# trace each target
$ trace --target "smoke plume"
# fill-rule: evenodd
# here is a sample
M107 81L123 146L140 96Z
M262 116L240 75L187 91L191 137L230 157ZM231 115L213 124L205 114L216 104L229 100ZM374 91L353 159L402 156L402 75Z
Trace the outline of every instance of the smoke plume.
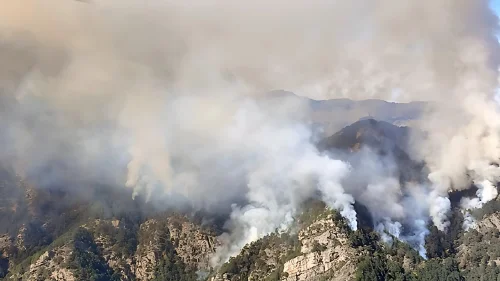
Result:
M470 212L472 210L481 208L484 204L490 201L495 199L498 195L498 191L496 187L488 179L483 181L476 184L478 188L476 192L477 198L470 198L466 197L461 200L460 204L462 209L462 213L464 214L464 221L463 226L465 230L476 227L475 219Z
M476 181L498 181L500 168L490 165L499 161L500 116L494 98L498 81L497 17L489 10L487 0L399 1L386 0L244 1L173 1L97 0L88 2L61 0L19 0L5 3L0 11L0 85L2 142L1 161L12 165L20 175L44 180L39 185L59 184L80 189L93 182L126 187L163 206L192 208L230 214L226 233L221 239L226 242L214 259L221 262L245 244L277 229L286 228L303 201L319 192L329 206L340 211L354 230L357 225L353 204L356 200L366 205L379 229L421 246L426 233L425 223L429 217L439 229L446 230L450 204L448 192L468 188ZM284 98L275 100L266 93L276 89L287 89L299 95L318 99L343 98L360 99L377 98L396 101L431 101L432 105L417 127L426 134L411 141L411 158L424 161L430 170L429 181L410 188L411 183L401 183L392 166L376 162L369 151L365 158L366 172L362 174L334 155L325 156L316 149L308 122L309 113L300 100ZM489 200L492 191L484 186L479 200Z

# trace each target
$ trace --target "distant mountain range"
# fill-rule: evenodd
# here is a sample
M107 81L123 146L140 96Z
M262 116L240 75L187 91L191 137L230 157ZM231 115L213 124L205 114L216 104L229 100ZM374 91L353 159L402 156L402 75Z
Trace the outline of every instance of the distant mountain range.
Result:
M415 120L419 119L428 104L427 102L398 103L375 99L362 100L340 99L316 100L305 97L298 96L291 92L280 90L269 92L275 98L294 98L307 104L311 113L311 121L315 126L324 130L324 136L331 135L346 126L361 119L374 119L387 122L398 126L405 125L409 125Z

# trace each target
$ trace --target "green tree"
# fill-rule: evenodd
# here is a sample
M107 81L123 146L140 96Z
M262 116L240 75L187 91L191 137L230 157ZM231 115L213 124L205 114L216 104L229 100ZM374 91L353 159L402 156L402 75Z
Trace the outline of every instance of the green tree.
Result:
M417 280L422 281L433 281L437 280L456 281L463 281L465 280L459 271L458 266L455 260L451 258L448 258L443 260L437 259L432 259L426 262L424 267L419 269L417 272Z
M78 280L99 281L119 281L121 277L110 268L103 258L98 247L95 242L91 233L86 228L79 228L74 235L73 242L74 249L70 259L70 265L75 271L75 276Z

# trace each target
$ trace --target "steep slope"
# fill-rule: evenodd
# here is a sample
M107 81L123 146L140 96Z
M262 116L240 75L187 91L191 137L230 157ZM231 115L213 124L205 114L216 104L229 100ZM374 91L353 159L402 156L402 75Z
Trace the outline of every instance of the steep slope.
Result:
M243 249L241 253L222 266L210 281L244 281L248 280L287 281L323 281L330 280L337 281L360 280L428 280L426 279L410 279L418 271L425 273L423 260L416 251L401 243L395 243L391 246L384 244L375 232L360 230L354 232L350 230L345 221L338 213L325 207L323 202L312 200L305 204L303 213L297 218L297 228L289 233L275 233L254 242Z
M306 210L297 220L298 231L287 233L273 233L245 247L242 252L220 268L215 276L210 279L214 281L273 280L294 281L337 280L349 280L354 278L359 252L350 246L349 231L345 222L336 212L326 209L324 203L317 201L311 201L304 210Z
M334 149L355 151L359 150L360 145L366 145L377 148L383 152L396 151L401 154L402 157L409 158L402 150L407 145L410 132L408 127L399 127L383 121L379 121L369 118L367 119L360 120L346 127L334 134L320 141L318 145L320 149Z
M353 279L357 265L357 256L359 252L352 248L349 241L349 237L345 227L338 217L335 221L333 213L326 212L310 225L300 230L298 236L301 246L301 255L285 262L283 271L287 277L283 280L290 281L323 280L325 279L337 281Z
M408 127L399 127L383 121L379 121L372 119L362 119L346 127L332 135L319 141L318 146L319 150L333 152L335 156L347 161L356 166L360 164L359 161L363 161L366 159L357 159L356 155L363 149L368 149L376 155L382 163L389 161L400 178L400 182L407 182L414 181L421 182L425 180L425 168L424 164L413 161L408 154L409 147L409 138L412 133Z
M130 194L103 187L90 188L86 197L77 197L54 188L40 189L6 171L2 177L0 209L2 222L0 226L0 276L7 280L142 280L192 280L237 281L255 280L272 281L381 280L489 280L500 273L496 266L500 258L500 252L494 245L499 244L500 204L495 199L473 213L478 220L476 229L465 232L461 230L463 219L456 203L451 228L445 234L432 227L425 246L431 259L425 260L408 245L397 241L387 245L372 228L374 223L362 213L363 206L357 203L360 225L358 231L351 231L342 217L336 212L326 208L324 203L314 200L307 202L289 232L275 232L246 246L238 255L219 268L211 268L210 258L219 245L218 238L218 226L202 224L196 216L160 211L138 200L132 200ZM405 150L411 132L409 128L396 126L387 122L363 118L318 143L319 149L326 153L332 153L351 163L354 168L363 169L364 151L370 150L380 163L393 162L394 175L398 175L401 181L420 181L425 173L423 165L413 161ZM462 194L457 194L453 201L459 202Z
M456 256L460 268L464 273L466 280L480 281L481 280L497 280L500 275L500 248L500 202L498 198L489 202L481 209L475 210L473 215L477 220L474 227L462 235L457 243L458 250Z
M209 230L203 228L180 215L164 215L149 219L139 225L123 220L108 220L96 219L74 230L70 231L13 268L7 277L10 280L184 280L197 280L196 271L201 270L209 271L209 256L214 252L217 242L215 234Z

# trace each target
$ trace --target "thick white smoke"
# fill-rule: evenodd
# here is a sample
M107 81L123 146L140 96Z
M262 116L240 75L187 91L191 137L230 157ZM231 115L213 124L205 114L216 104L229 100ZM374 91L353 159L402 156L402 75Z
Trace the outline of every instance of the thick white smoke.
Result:
M250 102L246 108L236 113L237 119L234 127L230 126L225 136L230 139L219 141L225 142L225 148L230 147L235 150L231 153L227 152L218 155L226 155L241 154L242 158L234 164L239 165L244 164L247 171L239 176L245 185L247 205L241 207L233 206L229 228L231 231L229 235L223 237L224 246L220 248L214 259L215 264L226 259L235 254L246 244L276 230L285 230L293 220L299 206L304 200L311 197L317 191L321 192L326 203L331 207L340 211L349 221L351 227L356 228L356 215L353 208L354 199L344 191L340 182L350 169L347 164L338 160L333 160L325 155L321 155L310 141L309 129L298 124L294 126L283 124L279 126L272 124L275 119L268 115L264 115L256 108L254 103ZM225 189L230 187L229 183L224 185ZM212 165L218 161L212 160Z
M350 160L356 164L356 168L345 181L347 191L353 193L356 201L366 206L372 218L375 230L379 232L383 240L391 245L393 237L408 243L418 250L421 256L425 257L425 237L428 233L427 226L430 205L429 198L430 188L424 184L413 183L407 178L407 182L401 183L400 174L411 167L398 166L396 159L391 155L380 156L374 153L369 149L362 149L358 154L359 159Z
M495 199L498 195L498 191L496 187L488 180L484 180L475 184L478 188L476 193L477 197L475 198L470 198L466 197L462 199L460 203L464 217L464 221L463 226L465 230L476 227L476 223L474 218L470 212L472 210L481 208L484 204L490 201Z
M403 239L422 245L428 215L439 229L446 230L450 203L447 192L469 188L473 181L498 181L500 169L489 164L500 161L500 117L494 98L497 85L498 42L495 37L497 22L486 0L402 1L385 0L245 1L156 1L114 0L85 2L61 0L20 0L4 3L0 12L0 97L6 106L2 114L5 150L0 156L27 175L40 174L47 165L62 163L52 174L43 176L48 182L69 181L95 181L127 187L165 205L184 206L222 212L232 210L225 246L216 259L224 260L245 243L287 225L302 201L319 191L329 206L340 211L354 230L357 225L352 204L356 199L366 206L376 221L394 235L406 235L399 228L409 225L414 233ZM273 100L264 94L273 89L288 89L300 95L322 99L340 97L356 99L377 98L400 101L430 100L433 106L418 126L427 134L413 143L411 157L425 161L431 171L429 188L424 184L406 188L390 166L365 159L370 172L356 174L346 163L321 155L311 142L311 133L307 125L308 113L299 101L285 99ZM363 178L358 186L350 181L353 177Z

